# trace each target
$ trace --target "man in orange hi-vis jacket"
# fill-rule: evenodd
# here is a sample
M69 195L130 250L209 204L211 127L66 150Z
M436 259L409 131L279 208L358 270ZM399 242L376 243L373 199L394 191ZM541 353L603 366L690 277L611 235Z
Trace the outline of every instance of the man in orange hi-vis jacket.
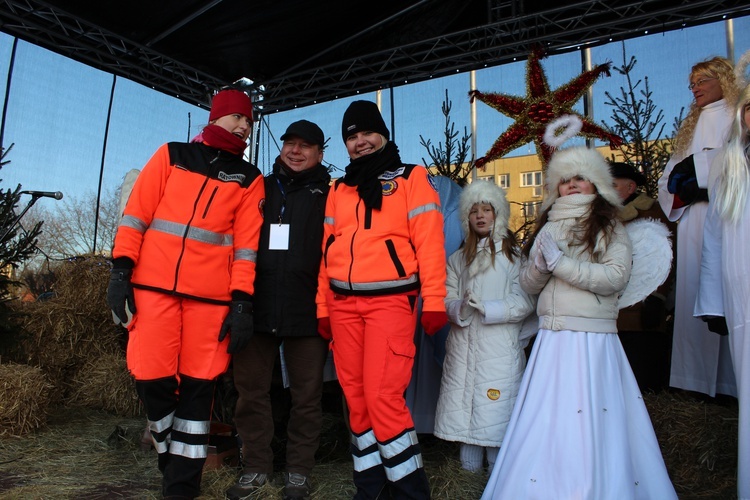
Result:
M224 89L214 96L208 124L191 143L168 143L159 148L139 174L122 215L112 251L113 267L107 296L115 321L128 327L127 363L144 406L163 479L164 498L194 498L199 495L202 469L207 455L215 380L228 369L230 355L243 349L253 334L252 300L264 191L263 177L257 168L242 158L252 126L252 104L248 95L237 89Z
M342 125L342 136L351 159L345 174L330 190L325 213L323 252L317 299L320 335L330 339L338 378L348 404L357 499L377 499L382 492L391 498L427 499L430 491L412 418L405 403L404 394L410 380L415 353L414 334L417 318L416 301L420 292L423 299L422 323L427 334L433 334L448 322L444 305L446 272L442 215L437 190L423 166L403 164L376 105L367 101L354 101L345 112Z

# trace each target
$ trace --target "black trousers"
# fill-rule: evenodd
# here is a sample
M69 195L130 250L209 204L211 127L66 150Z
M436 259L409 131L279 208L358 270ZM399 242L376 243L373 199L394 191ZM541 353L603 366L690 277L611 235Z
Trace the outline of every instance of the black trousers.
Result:
M247 347L233 357L233 376L238 399L234 415L235 426L242 441L243 471L271 474L273 470L273 451L271 445L274 433L274 423L270 393L274 365L283 339L284 358L291 396L291 406L287 429L286 460L285 471L309 475L315 465L315 454L318 448L322 421L322 408L323 368L327 359L328 342L318 336L276 338L270 335L255 334Z
M641 391L649 391L658 392L669 387L669 382L671 359L671 351L672 339L669 333L657 331L647 331L643 332L633 331L623 331L618 333L622 345L635 376Z

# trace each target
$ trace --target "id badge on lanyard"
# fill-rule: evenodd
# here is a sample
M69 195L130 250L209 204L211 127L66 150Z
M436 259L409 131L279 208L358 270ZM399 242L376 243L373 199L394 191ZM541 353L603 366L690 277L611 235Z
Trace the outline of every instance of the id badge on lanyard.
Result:
M285 191L281 182L276 178L278 186L282 195L282 203L280 213L278 219L278 224L271 224L269 236L269 250L288 250L289 246L289 237L290 225L282 223L286 202Z

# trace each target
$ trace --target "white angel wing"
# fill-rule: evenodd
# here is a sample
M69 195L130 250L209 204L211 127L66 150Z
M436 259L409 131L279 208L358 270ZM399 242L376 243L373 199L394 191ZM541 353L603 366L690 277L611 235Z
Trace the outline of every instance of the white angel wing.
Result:
M621 294L618 307L621 309L630 306L643 300L667 280L671 268L673 255L669 229L660 221L648 218L635 220L625 225L631 241L633 250L633 261L630 279L626 287Z

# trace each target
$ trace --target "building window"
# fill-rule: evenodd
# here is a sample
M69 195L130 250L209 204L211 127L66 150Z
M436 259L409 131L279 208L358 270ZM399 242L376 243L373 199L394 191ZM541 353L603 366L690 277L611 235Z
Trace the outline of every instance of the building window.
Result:
M521 187L528 187L532 188L531 196L537 198L543 196L542 177L542 171L535 171L533 172L526 172L521 174Z
M525 218L537 218L541 204L540 202L522 202L522 212Z
M481 181L484 181L492 183L494 182L494 180L493 176L478 176L477 179Z
M504 189L508 189L510 186L510 175L506 173L507 174L499 174L497 183L500 187Z
M542 171L535 171L533 172L525 172L521 174L521 187L525 187L542 186Z

